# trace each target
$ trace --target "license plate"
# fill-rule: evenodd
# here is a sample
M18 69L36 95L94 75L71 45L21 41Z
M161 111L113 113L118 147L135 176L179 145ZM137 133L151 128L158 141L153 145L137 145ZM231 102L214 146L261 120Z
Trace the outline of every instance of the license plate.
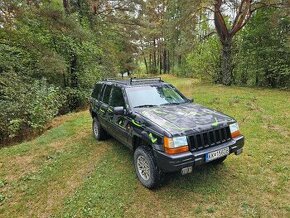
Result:
M208 162L214 160L227 155L229 154L229 147L227 147L213 152L207 153L205 157L207 163Z

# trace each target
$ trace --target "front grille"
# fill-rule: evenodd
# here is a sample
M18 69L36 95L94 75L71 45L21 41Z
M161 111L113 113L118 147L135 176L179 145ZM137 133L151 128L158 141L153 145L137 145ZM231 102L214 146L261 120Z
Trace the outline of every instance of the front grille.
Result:
M204 148L215 146L231 140L231 135L229 127L225 127L225 128L218 129L205 132L190 136L189 137L190 142L191 150L200 150Z

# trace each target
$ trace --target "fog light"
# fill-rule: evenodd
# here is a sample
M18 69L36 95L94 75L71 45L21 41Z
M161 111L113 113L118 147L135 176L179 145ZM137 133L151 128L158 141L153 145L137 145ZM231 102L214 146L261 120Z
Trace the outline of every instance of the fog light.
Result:
M187 174L192 173L192 171L193 167L191 165L190 167L186 167L181 169L181 174L183 175Z

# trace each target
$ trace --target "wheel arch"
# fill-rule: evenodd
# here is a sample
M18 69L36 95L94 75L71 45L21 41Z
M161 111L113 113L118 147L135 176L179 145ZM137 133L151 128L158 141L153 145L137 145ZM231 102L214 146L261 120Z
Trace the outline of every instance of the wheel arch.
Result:
M97 113L93 111L91 111L91 117L94 118L98 119Z
M152 144L148 138L143 135L145 134L139 135L135 134L134 136L133 134L132 145L133 151L135 151L138 147L143 145L149 147L147 148L152 148Z

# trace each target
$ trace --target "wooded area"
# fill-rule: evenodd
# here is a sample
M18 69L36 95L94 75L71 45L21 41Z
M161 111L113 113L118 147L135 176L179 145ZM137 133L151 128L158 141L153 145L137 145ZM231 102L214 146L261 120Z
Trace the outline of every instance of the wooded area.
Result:
M48 121L58 114L63 114L86 106L93 84L101 78L113 77L126 72L133 75L144 74L174 74L178 76L198 78L203 82L219 83L225 85L259 86L286 89L290 87L290 35L289 0L226 0L187 1L169 0L111 0L1 0L0 5L0 137L1 142L20 135L24 135L31 130L42 130Z

